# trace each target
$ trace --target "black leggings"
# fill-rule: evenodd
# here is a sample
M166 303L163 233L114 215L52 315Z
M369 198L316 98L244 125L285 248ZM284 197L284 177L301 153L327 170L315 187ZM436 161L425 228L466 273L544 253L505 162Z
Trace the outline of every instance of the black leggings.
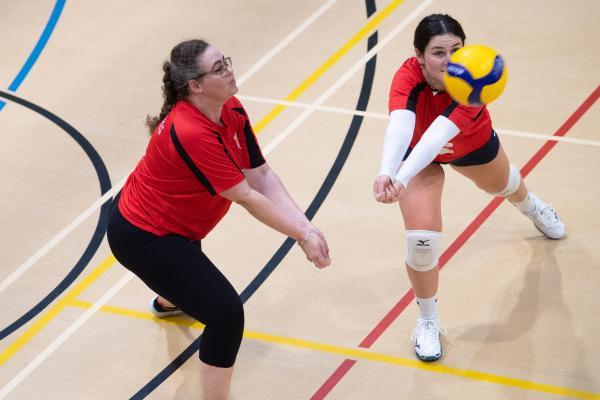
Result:
M241 343L244 325L244 316L243 305L237 292L225 277L202 251L199 245L183 237L175 235L160 237L136 227L124 218L115 203L107 230L107 236L110 247L114 255L120 263L144 281L154 292L167 299L190 316L206 325L201 342L199 356L204 363L225 368L233 366Z

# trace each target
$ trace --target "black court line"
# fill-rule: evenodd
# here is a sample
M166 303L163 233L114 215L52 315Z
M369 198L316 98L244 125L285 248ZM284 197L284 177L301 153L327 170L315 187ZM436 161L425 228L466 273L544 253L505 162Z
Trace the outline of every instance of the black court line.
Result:
M349 156L363 121L363 116L354 115L351 122L339 152L324 181L305 213L309 220L313 219L325 201ZM180 354L176 358L129 399L134 400L144 399L166 380L199 350L202 334ZM285 257L294 245L294 240L287 238L267 263L239 296L244 304L266 280ZM375 55L366 63L361 90L356 107L356 111L366 111L373 86L377 56ZM377 11L374 0L365 0L367 11L367 18ZM377 30L368 38L367 51L371 50L377 43Z
M354 115L344 141L330 170L319 190L305 213L310 221L314 217L327 197L347 160L363 121L363 117ZM179 355L135 394L129 400L135 400L144 399L166 380L193 355L198 351L202 336L202 334ZM258 274L243 291L240 296L244 304L266 280L286 256L296 242L288 237ZM376 54L366 64L359 98L357 104L356 111L366 111L373 84L376 64ZM375 0L365 0L368 19L376 10ZM376 30L368 39L367 51L371 50L377 43L378 34Z
M98 249L103 239L106 229L112 199L108 199L102 206L97 224L91 239L84 252L73 268L53 290L27 312L0 332L0 340L2 340L24 325L40 313L69 287L87 266ZM23 106L39 114L58 126L66 132L83 150L92 163L97 175L102 195L111 189L111 181L104 162L96 150L84 136L72 126L54 114L37 105L6 92L0 91L0 96Z

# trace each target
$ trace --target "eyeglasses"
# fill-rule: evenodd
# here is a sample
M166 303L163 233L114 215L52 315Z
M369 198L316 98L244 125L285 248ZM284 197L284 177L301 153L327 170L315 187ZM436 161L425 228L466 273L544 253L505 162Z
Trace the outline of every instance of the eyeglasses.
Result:
M222 77L225 77L232 69L232 62L231 57L224 57L222 61L222 63L217 69L205 73L201 73L192 79L197 80L207 75L212 74L216 74Z

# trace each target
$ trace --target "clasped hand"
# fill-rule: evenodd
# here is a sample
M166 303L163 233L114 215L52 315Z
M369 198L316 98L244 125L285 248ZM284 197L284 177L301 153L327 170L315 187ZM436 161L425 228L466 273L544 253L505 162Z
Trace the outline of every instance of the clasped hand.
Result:
M309 234L306 239L300 246L309 261L313 262L317 268L323 268L328 266L331 262L328 244L322 232L313 225L309 229Z
M398 201L403 194L406 189L403 184L396 180L391 178L386 175L380 175L375 179L373 191L376 201L383 203L392 203Z

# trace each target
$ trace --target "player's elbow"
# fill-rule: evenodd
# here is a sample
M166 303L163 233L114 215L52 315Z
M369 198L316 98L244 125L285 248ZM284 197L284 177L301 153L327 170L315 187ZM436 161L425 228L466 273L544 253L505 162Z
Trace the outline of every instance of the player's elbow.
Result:
M244 206L251 200L253 189L245 180L231 188L221 192L221 195L231 201Z

